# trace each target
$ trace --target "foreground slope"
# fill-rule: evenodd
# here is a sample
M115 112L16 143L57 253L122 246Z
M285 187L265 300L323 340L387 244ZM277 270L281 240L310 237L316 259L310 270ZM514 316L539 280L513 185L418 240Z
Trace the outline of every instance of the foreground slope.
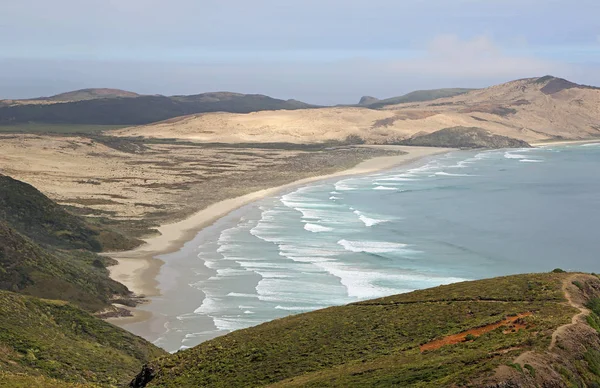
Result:
M579 274L552 273L546 274L512 276L450 285L288 317L236 332L155 361L146 366L132 383L133 387L167 387L198 386L226 387L267 386L404 386L529 386L534 387L551 381L560 386L600 383L600 338L597 331L586 324L581 303L596 303L600 307L600 280L594 276ZM590 313L589 323L600 322L599 308Z
M123 386L142 364L166 353L143 339L92 316L65 302L37 299L0 290L0 387L76 387L82 384L98 384L96 386Z
M368 107L340 107L291 111L268 111L246 114L210 113L183 117L145 126L128 128L112 131L114 135L189 139L206 142L266 142L281 141L299 143L310 143L334 140L359 139L372 144L396 144L415 137L450 128L477 128L493 134L530 142L557 139L586 139L600 136L600 89L575 84L558 78L548 76L521 80L431 101L413 102L382 106L379 110L369 108L379 104L371 99L365 99L373 103Z

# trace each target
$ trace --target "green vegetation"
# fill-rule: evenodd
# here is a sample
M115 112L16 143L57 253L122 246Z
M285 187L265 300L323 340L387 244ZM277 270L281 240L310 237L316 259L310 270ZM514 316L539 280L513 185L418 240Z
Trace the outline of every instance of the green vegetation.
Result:
M576 286L579 290L583 290L584 288L583 284L579 281L573 281L572 284Z
M480 128L472 127L453 127L444 129L428 134L416 136L396 143L399 144L413 146L464 148L530 148L531 146L524 141L493 134Z
M82 384L95 384L89 386L121 386L128 382L141 366L145 362L165 354L165 352L144 340L97 318L65 302L39 299L20 295L0 290L0 371L0 387L78 387Z
M150 123L186 115L210 112L219 112L246 113L265 110L292 109L310 108L314 106L293 100L281 100L261 95L247 95L231 93L208 93L191 96L144 96L125 98L108 98L49 104L35 104L4 106L0 106L0 125L10 125L30 123L94 125L134 125Z
M600 335L600 298L593 298L585 305L592 312L586 317L588 325L594 328Z
M546 351L555 328L569 322L578 310L565 305L562 284L567 274L551 274L523 275L456 284L337 307L289 317L227 335L150 363L137 378L134 387L171 387L194 386L228 387L241 386L377 386L416 386L420 387L462 385L491 374L496 367L512 363L516 355L527 350ZM528 312L534 314L523 319L525 329L514 331L501 327L478 337L476 341L459 343L421 352L420 346L444 337L499 322L507 316Z

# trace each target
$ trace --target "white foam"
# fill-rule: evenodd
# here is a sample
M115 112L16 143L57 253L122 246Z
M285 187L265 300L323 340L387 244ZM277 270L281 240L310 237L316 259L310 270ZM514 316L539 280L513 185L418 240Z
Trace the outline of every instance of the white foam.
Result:
M227 296L231 297L246 298L253 298L258 299L258 295L256 294L251 294L241 293L232 292L227 294Z
M407 244L373 241L351 241L343 239L337 242L345 249L352 252L379 253L386 253L402 251L407 247Z
M378 190L393 191L397 191L398 189L398 188L383 186L378 186L373 189L374 190Z
M543 160L531 159L523 159L519 160L520 162L537 163L541 163L545 162Z
M593 143L583 144L582 147L600 147L600 142L596 142L598 143Z
M475 175L467 174L459 174L443 172L437 172L433 175L439 176L443 176L460 177L468 177L473 176Z
M333 229L331 228L319 225L317 224L307 223L304 225L304 229L311 232L316 233L332 231Z
M514 154L507 152L504 155L505 158L508 159L522 159L527 157L524 155L518 154Z
M334 196L329 197L330 200L342 200L342 198L340 197Z
M389 222L389 220L372 218L365 215L361 212L357 210L356 209L353 213L357 215L362 222L368 227L371 227L378 224L382 223Z
M396 181L400 182L407 181L417 181L418 179L407 177L407 174L402 174L404 175L393 176L385 178L379 178L378 181L390 181L394 182Z

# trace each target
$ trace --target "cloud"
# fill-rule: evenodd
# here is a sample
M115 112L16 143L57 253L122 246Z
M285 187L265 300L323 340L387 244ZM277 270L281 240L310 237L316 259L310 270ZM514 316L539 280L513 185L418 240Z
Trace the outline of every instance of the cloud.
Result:
M520 55L512 54L505 52L488 37L484 35L462 41L457 35L441 35L434 38L428 46L428 50L422 55L412 59L397 61L389 66L400 73L404 73L444 77L462 77L475 79L479 78L502 77L522 77L564 72L566 66L556 62Z

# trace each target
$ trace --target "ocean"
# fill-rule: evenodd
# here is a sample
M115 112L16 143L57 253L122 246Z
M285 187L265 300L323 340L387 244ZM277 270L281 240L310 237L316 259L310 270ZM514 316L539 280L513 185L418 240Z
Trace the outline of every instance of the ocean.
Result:
M171 351L191 347L216 336L293 314L450 283L525 272L546 272L557 268L600 273L598 252L600 209L600 143L512 150L458 151L426 159L417 164L374 174L319 182L259 201L236 211L201 232L179 252L161 257L166 262L158 279L164 294L143 307L161 316L164 329L154 343Z

